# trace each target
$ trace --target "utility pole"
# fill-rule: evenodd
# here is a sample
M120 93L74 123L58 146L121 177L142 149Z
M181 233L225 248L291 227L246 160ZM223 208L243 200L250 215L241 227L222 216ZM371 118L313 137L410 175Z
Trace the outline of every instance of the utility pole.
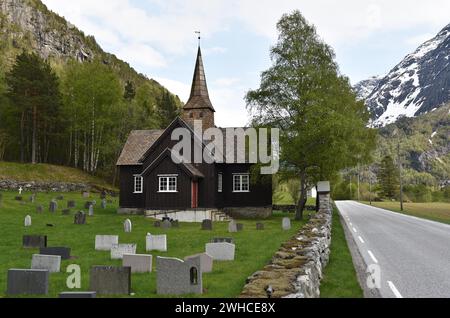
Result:
M372 180L371 169L369 165L369 197L370 205L372 205Z
M398 139L398 148L397 146L398 158L399 179L400 187L400 207L401 211L404 211L403 200L403 190L402 171L402 163L400 153L400 139Z

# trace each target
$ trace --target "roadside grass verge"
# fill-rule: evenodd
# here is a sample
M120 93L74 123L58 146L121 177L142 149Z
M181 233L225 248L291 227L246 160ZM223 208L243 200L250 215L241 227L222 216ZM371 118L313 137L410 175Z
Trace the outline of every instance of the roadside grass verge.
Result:
M332 235L330 261L324 272L324 277L321 284L321 298L363 298L363 292L359 284L349 248L348 247L343 227L340 221L340 216L336 207L333 210Z

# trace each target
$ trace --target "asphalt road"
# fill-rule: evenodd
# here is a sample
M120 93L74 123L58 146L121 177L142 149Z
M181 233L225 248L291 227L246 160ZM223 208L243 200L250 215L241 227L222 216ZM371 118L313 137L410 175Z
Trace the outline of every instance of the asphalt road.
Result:
M370 279L373 287L378 288L382 297L391 298L420 298L424 297L441 298L450 298L450 225L443 224L397 213L369 206L352 201L338 201L336 204L347 225L366 264L374 274L369 278L375 278L375 283Z

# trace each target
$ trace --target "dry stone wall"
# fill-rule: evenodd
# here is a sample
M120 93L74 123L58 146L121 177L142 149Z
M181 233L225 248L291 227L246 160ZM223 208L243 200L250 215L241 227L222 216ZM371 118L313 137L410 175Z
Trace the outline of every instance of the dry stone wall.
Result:
M320 199L319 212L313 216L307 224L290 240L284 243L272 259L271 263L249 277L240 297L243 298L268 298L267 288L270 286L273 290L271 297L276 298L316 298L320 297L320 284L322 277L323 270L329 261L331 238L332 206L329 194L321 194Z

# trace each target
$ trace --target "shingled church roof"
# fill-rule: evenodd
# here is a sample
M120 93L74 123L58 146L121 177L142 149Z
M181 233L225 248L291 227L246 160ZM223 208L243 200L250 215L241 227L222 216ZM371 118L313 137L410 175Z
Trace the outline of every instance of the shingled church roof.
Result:
M150 147L157 141L159 137L163 134L164 130L137 130L131 132L126 143L118 160L117 164L118 166L135 165L139 165L142 163L138 161Z

